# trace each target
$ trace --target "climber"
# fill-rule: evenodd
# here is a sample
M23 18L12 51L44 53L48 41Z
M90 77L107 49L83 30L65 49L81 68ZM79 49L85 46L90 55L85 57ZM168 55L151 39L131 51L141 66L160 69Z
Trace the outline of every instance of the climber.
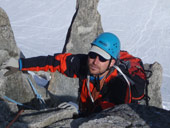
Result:
M129 65L120 61L121 55L128 53L120 50L120 42L117 36L113 34L108 32L104 32L97 37L91 44L91 48L87 54L77 54L65 53L61 54L59 53L52 56L41 56L30 58L23 59L22 57L19 61L14 59L9 61L5 66L10 70L6 73L9 74L18 70L23 71L41 71L39 70L55 72L56 70L68 77L79 78L80 89L79 90L80 95L79 98L79 110L81 115L86 116L90 114L95 112L99 112L105 109L113 107L116 105L127 103L131 103L135 102L140 99L144 96L145 76L140 77L138 74L130 74L134 71L130 71Z

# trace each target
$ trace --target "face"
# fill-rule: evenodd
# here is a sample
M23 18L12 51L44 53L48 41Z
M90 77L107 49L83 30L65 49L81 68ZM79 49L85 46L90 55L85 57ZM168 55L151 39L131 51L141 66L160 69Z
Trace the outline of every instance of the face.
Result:
M107 69L109 64L109 60L104 59L103 57L95 53L94 54L93 52L91 56L89 52L88 60L88 64L90 73L95 76L96 75L97 75L104 72L105 70L106 72L106 68ZM110 65L110 67L114 65L115 61L113 58Z

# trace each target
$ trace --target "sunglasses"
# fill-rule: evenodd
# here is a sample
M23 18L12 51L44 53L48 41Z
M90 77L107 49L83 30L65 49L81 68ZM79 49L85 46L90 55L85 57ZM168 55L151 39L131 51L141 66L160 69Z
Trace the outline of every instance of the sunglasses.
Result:
M98 56L100 61L102 62L106 62L108 60L98 54L93 52L89 52L88 56L92 59L96 59L97 55Z

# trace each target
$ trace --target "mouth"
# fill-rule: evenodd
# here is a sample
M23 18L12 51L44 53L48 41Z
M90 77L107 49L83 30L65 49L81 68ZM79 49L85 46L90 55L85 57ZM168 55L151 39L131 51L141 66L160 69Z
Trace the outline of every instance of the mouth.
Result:
M88 66L90 67L89 68L94 71L95 70L96 70L100 69L96 66L92 64Z

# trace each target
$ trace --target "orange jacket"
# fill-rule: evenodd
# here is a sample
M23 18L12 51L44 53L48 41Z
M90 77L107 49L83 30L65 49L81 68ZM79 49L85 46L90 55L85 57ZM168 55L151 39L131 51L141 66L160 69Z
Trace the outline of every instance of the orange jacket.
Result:
M93 112L97 112L114 106L115 105L127 103L131 103L133 99L139 98L143 97L144 93L144 81L138 77L134 76L132 77L138 79L134 87L132 85L130 90L127 84L127 83L123 77L123 76L119 74L119 72L115 69L105 78L101 79L102 83L99 84L102 86L98 92L96 88L96 84L95 80L91 81L89 81L89 84L90 92L94 100L94 102L92 102L87 85L88 68L87 63L88 56L84 54L78 54L74 55L70 53L65 53L67 54L56 54L53 56L41 56L32 58L24 59L20 59L20 69L23 71L41 71L39 70L55 72L56 70L65 75L69 77L75 78L79 78L80 88L80 99L79 106L80 112L85 113L86 115L91 113Z

